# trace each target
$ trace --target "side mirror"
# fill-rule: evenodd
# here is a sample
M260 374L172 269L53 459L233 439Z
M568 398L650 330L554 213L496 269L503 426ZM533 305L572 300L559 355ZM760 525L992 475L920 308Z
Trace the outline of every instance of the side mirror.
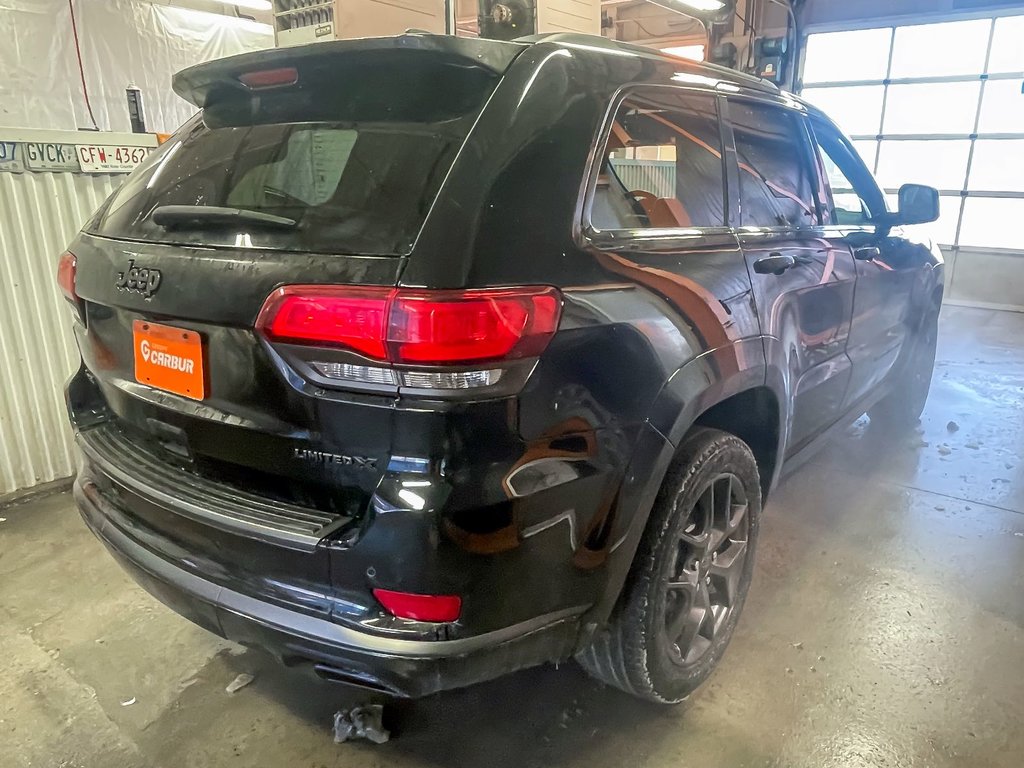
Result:
M905 184L899 188L898 197L898 210L894 216L896 225L906 225L933 222L939 218L939 193L935 188L918 184Z

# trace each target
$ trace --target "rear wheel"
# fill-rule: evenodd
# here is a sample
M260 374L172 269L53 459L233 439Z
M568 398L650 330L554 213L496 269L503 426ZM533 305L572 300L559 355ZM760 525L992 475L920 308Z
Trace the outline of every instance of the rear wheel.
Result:
M909 354L902 366L888 395L869 410L869 415L873 423L883 426L905 427L915 425L922 415L929 394L936 354L938 326L938 316L937 312L922 324Z
M761 502L758 468L749 447L735 436L718 430L699 428L685 440L661 488L623 594L607 628L599 633L590 647L578 655L579 662L590 674L635 696L663 703L679 702L706 680L721 658L735 628L751 581Z

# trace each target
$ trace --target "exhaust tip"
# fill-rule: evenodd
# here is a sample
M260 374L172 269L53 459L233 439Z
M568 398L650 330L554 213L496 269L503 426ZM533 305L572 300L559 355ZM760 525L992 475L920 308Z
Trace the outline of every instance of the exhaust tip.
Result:
M407 695L395 687L387 684L374 677L351 670L341 669L324 663L313 663L313 670L318 677L329 682L337 683L356 688L397 698L407 698Z

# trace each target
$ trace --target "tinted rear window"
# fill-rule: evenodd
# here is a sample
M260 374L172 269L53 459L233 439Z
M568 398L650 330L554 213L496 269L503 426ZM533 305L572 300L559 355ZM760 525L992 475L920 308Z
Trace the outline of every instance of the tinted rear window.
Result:
M422 54L365 52L305 64L294 86L253 93L231 83L202 113L185 125L127 180L91 227L97 234L159 242L273 248L315 252L398 255L409 252L441 185L469 131L499 76L465 61L435 60ZM163 205L230 207L287 217L298 222L293 229L205 225L166 228L152 222L152 211Z
M607 158L598 176L590 222L600 230L651 228L721 227L725 225L724 175L717 108L714 96L660 87L638 90L622 103L615 117L606 150Z

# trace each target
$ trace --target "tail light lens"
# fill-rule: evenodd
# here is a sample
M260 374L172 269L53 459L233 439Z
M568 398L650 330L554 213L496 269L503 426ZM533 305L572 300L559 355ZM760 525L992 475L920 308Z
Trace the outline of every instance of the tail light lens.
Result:
M82 303L76 292L76 281L77 259L73 253L65 252L60 257L57 269L57 282L65 298L72 307L75 316L80 322L82 319Z
M562 304L557 290L550 287L505 288L458 291L438 291L332 286L289 286L276 290L267 300L257 320L257 329L272 341L349 349L372 359L393 364L432 365L463 365L536 356L545 348L557 328Z
M75 291L75 287L77 260L75 255L69 252L65 252L61 256L58 263L57 274L57 281L60 288L66 299L73 304L77 305L78 297Z
M461 597L452 595L421 595L374 588L373 594L386 610L397 617L430 622L451 622L458 619L461 611Z
M288 286L277 290L266 301L257 320L257 328L269 339L279 342L350 349L373 359L386 359L385 333L393 289L364 288Z
M418 364L436 364L463 363L535 356L544 349L557 327L561 303L553 288L534 288L455 292L399 292L393 301L388 322L388 342L390 357L394 362Z

